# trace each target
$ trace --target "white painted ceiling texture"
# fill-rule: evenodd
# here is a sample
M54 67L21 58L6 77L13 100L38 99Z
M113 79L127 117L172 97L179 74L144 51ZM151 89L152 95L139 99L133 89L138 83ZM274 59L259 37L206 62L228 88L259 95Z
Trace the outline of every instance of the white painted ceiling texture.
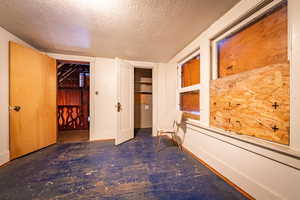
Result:
M0 26L24 40L38 49L48 52L113 58L118 57L126 59L159 62L165 62L170 59L210 25L238 2L240 0L0 0Z

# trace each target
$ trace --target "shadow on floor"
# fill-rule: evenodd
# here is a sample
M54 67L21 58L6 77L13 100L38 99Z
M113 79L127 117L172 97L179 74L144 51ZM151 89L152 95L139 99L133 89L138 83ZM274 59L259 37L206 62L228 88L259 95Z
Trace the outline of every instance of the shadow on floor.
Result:
M246 199L245 197L217 176L204 166L185 153L180 151L175 145L169 145L171 141L165 138L162 139L163 150L156 153L156 139L151 136L148 131L137 131L136 137L128 142L120 145L116 146L111 142L91 142L73 143L54 145L45 149L13 161L0 169L0 200L28 199L110 199L135 199L139 200L148 199L155 200L159 199L168 200L184 200L189 199L212 200L227 200Z
M152 136L152 128L135 128L134 131L134 135L135 137L138 136L140 137L147 136L145 137Z

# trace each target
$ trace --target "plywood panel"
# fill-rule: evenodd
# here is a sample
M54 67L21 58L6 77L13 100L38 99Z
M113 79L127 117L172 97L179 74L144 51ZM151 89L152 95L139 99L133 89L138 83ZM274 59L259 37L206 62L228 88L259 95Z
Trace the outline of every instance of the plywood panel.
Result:
M289 64L276 64L226 77L221 79L213 80L211 83L211 117L210 121L211 126L263 139L283 144L289 144L289 124L290 118L289 95Z
M180 96L180 106L182 111L193 112L199 112L200 109L199 104L199 90L196 91L188 92L181 93Z
M190 60L183 65L182 66L182 75L181 79L182 83L181 82L182 87L187 87L192 85L199 84L200 82L200 56L196 56L196 57Z
M224 39L218 43L218 55L219 73L219 77L223 77L258 68L267 66L273 64L285 63L289 59L287 58L288 30L287 5L285 4L279 8L265 16L259 20L239 32Z
M47 146L56 142L56 64L55 60L32 49L10 42L10 106L20 106L21 110L18 112L14 110L10 110L10 147L11 159L15 158Z

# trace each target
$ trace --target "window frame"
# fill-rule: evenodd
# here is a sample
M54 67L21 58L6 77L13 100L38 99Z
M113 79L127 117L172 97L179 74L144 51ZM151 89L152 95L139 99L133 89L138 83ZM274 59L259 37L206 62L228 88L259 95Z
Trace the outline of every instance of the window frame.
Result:
M210 68L210 80L216 80L222 77L219 77L218 48L218 43L229 36L234 34L245 28L250 24L255 23L263 16L284 4L287 4L287 10L288 8L287 15L288 25L287 29L288 33L287 34L288 36L287 41L288 45L287 50L287 57L290 64L290 70L293 62L291 57L292 51L292 40L293 42L292 34L292 30L290 26L291 21L290 14L290 5L291 3L287 0L274 0L266 4L262 7L258 6L253 8L254 11L241 16L237 18L236 22L231 24L230 26L224 28L216 34L209 39L210 49L210 59L211 63ZM292 147L293 135L292 130L290 126L289 137L289 144L286 145L263 139L256 137L251 137L251 141L258 142L262 141L266 144L269 144L282 147ZM292 98L292 94L290 94L290 124L293 121L292 116L292 104L291 100ZM237 135L234 131L229 133L234 133L234 137L241 138L247 137L248 136L243 134ZM290 92L292 88L292 80L290 76ZM216 130L215 128L210 126L210 120L208 127ZM221 129L219 131L228 132ZM291 75L292 77L292 71L290 71ZM209 102L211 99L209 95Z
M199 115L196 115L189 112L183 111L185 117L190 121L199 121L201 116L200 102L201 88L202 88L201 85L201 61L200 49L196 49L196 50L179 62L177 66L177 99L178 103L177 110L180 111L181 111L181 95L179 94L183 93L195 91L199 91ZM197 57L198 55L200 58L200 62L199 66L200 70L199 71L200 83L198 84L193 85L185 87L182 87L182 69L183 65L193 58ZM200 117L195 117L198 116Z
M266 14L287 1L288 0L276 0L257 10L252 14L239 22L228 30L225 29L225 31L215 38L211 40L211 62L212 60L211 67L211 80L215 80L219 78L219 69L218 64L219 66L218 59L218 43L227 37L234 34L239 31L245 28L250 24L254 22L260 18L262 16ZM288 60L290 60L290 52L288 47ZM291 38L288 38L288 44L290 39Z

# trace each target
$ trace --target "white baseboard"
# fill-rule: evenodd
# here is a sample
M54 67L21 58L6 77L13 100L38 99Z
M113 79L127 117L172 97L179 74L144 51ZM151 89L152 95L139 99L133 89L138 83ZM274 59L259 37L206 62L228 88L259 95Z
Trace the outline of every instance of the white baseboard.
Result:
M257 182L250 177L239 171L233 168L205 150L199 146L193 146L195 145L190 146L183 143L183 148L184 148L193 154L199 159L203 161L233 183L249 194L256 199L271 200L279 200L284 199L284 198L274 191L273 191L269 188L267 188ZM172 139L170 135L166 134L169 138L170 139Z
M8 162L9 162L9 151L3 151L5 152L0 152L0 166Z
M275 192L270 190L269 188L266 188L251 178L244 174L231 167L206 151L197 147L193 147L191 148L184 145L182 146L191 152L200 159L202 160L232 182L241 188L248 193L253 197L256 199L267 199L278 200L283 199L282 197Z
M111 141L115 140L115 138L111 138L105 137L104 138L102 137L100 138L90 138L89 140L90 142L103 141Z

